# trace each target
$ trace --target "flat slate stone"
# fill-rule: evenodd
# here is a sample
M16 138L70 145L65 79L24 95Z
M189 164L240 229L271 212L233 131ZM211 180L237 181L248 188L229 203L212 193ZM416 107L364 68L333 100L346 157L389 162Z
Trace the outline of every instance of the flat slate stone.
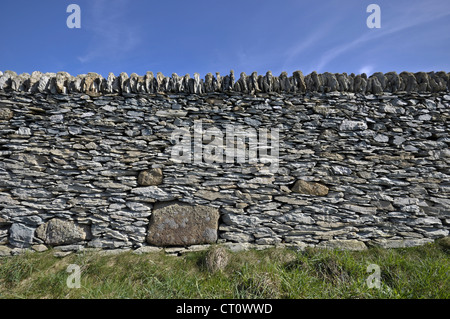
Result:
M367 250L367 246L363 242L355 240L328 240L330 241L325 241L320 243L317 247L322 248L330 249L345 250L358 251Z
M26 248L30 246L32 244L35 231L35 228L32 228L19 223L14 223L11 227L9 231L10 232L9 239L9 243L15 247L22 248Z
M175 202L159 203L155 204L148 230L147 242L152 245L161 247L174 246L187 246L201 244L215 243L217 240L219 213L217 208L200 205L190 205L185 203L174 201Z
M328 194L329 188L324 185L317 183L313 182L309 182L301 180L298 180L292 188L292 192L299 193L308 195L321 196L325 196Z

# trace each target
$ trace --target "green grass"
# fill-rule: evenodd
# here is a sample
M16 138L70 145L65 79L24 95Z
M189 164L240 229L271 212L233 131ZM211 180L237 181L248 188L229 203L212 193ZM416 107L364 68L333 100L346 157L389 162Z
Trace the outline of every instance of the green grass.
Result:
M449 258L449 251L437 244L431 244L426 246L403 249L386 249L374 248L361 252L340 251L313 249L297 252L287 249L271 249L260 251L250 251L231 253L229 263L222 272L211 273L207 271L204 263L206 252L191 253L178 257L157 253L137 255L130 252L111 256L103 256L93 253L73 254L61 259L53 256L53 252L33 253L0 259L0 298L40 298L65 299L92 298L111 299L126 298L139 299L144 298L159 299L199 298L203 299L228 298L284 298L441 298L450 299ZM81 269L81 289L69 289L66 284L69 274L66 270L69 264L77 264ZM368 276L367 267L370 263L380 266L381 273L380 288L369 288L366 282Z

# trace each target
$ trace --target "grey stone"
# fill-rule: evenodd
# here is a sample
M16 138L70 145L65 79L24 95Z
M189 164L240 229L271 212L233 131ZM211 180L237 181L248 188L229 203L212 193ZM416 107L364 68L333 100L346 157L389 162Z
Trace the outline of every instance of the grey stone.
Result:
M135 188L131 190L131 193L145 197L146 197L155 201L170 201L175 199L175 196L172 195L164 191L158 187L156 186L147 186L149 187L145 187Z
M381 134L377 134L376 136L375 134L374 140L381 143L385 143L389 141L389 137L385 135Z
M319 183L303 181L304 180L298 180L292 188L292 192L299 193L308 195L321 196L325 196L327 195L329 190L326 186Z
M342 131L353 131L362 130L362 131L367 129L367 123L364 121L363 121L343 120L339 128L341 132Z
M152 253L159 252L160 252L164 249L160 247L148 246L142 246L132 252L135 254L139 254L137 255L144 254Z
M223 271L229 263L230 257L228 250L222 246L214 246L206 253L205 260L206 269L211 273L214 273Z
M7 108L0 108L0 121L3 120L9 120L13 118L14 114L14 113L11 109Z
M308 225L309 224L315 224L314 219L309 216L302 213L289 213L285 214L281 215L283 216L275 217L275 221L276 220L284 224L288 224L291 223L295 225L300 224Z
M84 247L83 245L79 245L71 244L73 245L69 245L57 246L53 248L56 251L60 251L67 252L65 251L76 252L81 251L85 248Z
M54 218L38 227L36 231L36 235L41 239L48 245L55 246L72 244L80 241L89 240L91 236L89 226L85 225L79 225L71 221Z
M30 129L31 128L25 127L20 127L16 132L16 134L24 136L28 136L32 134L32 133Z
M156 203L151 218L148 231L147 242L152 245L159 246L186 246L198 244L215 243L217 239L219 213L217 208L209 207L201 205L192 206L181 202L171 202L167 203Z
M374 207L361 206L350 204L344 204L342 207L349 210L359 213L364 214L375 214L378 208Z
M165 118L180 117L184 117L186 116L188 112L187 111L179 110L161 110L156 112L156 116Z
M32 249L37 252L43 252L48 250L48 247L42 244L39 244L31 246Z
M350 175L352 174L352 170L349 168L341 166L332 166L333 173L336 175Z
M200 190L196 192L195 195L196 196L209 200L213 201L217 199L226 197L226 195L222 193L218 192L208 191L204 190Z
M379 239L377 240L372 243L383 248L403 248L419 246L434 242L432 239L428 239L425 238L421 239L403 239L405 240L399 239L392 240L388 239Z
M0 245L0 257L10 256L11 255L11 251L12 249L6 246Z
M30 247L33 242L34 234L36 229L31 227L26 226L22 224L16 223L14 223L11 227L9 231L9 243L13 246L20 248L25 248Z
M53 253L53 256L57 258L63 258L68 256L74 253L71 251L57 251Z
M274 197L274 200L280 201L280 202L292 205L300 205L305 206L303 205L308 205L308 201L304 200L297 199L293 197L281 196L276 196L278 197Z
M162 184L163 180L163 173L161 169L159 168L154 168L154 169L143 171L139 174L138 179L138 184L141 186L156 186Z
M318 244L317 247L320 248L332 249L341 250L360 251L367 250L367 246L363 242L356 240L331 240L327 241L324 241Z

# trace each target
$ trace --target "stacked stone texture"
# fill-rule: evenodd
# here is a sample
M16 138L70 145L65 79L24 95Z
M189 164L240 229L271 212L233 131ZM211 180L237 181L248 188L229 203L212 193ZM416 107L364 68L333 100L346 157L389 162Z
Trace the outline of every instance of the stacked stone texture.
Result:
M448 235L450 227L449 117L450 111L449 74L444 72L376 73L371 76L323 73L304 76L299 70L290 77L284 72L277 78L269 72L264 76L242 73L236 81L233 72L226 76L207 74L205 78L174 75L170 78L149 72L145 76L109 75L107 79L92 73L75 77L65 73L20 75L7 71L0 74L0 253L22 248L46 246L61 246L76 250L84 247L109 248L135 248L156 244L162 246L219 242L251 243L257 245L292 245L362 249L369 245L396 247L420 245ZM279 169L273 173L262 171L262 163L179 163L172 159L172 131L182 127L193 129L194 120L202 120L203 128L216 127L224 131L227 125L240 125L244 128L277 128L279 132ZM164 209L171 213L164 218ZM204 224L207 230L196 228Z
M342 73L342 74L326 72L322 74L314 72L305 76L301 71L295 71L291 77L284 71L278 77L274 76L270 70L264 75L259 75L255 72L247 76L245 72L241 73L237 80L232 69L229 75L222 76L217 72L215 76L209 73L202 80L199 74L195 73L192 79L188 73L184 76L178 76L175 72L171 77L165 76L159 71L156 76L151 72L147 72L143 77L134 73L129 76L126 72L116 76L111 72L105 80L101 75L94 73L85 74L74 77L66 72L50 73L33 72L31 75L27 73L18 75L13 71L0 72L0 90L10 90L22 92L60 94L81 93L87 93L91 95L117 93L121 94L134 93L140 94L147 93L184 93L197 94L217 92L241 92L246 94L267 93L272 92L277 93L334 92L332 91L371 94L378 94L384 92L429 92L434 93L447 91L450 84L450 73L442 72L402 72L398 74L394 72L383 73L379 72L373 74L369 77L364 73L360 75Z

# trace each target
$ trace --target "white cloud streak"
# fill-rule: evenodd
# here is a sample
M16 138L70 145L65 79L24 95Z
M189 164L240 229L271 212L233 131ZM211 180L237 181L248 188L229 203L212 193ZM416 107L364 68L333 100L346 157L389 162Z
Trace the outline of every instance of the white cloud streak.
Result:
M87 53L77 58L82 63L86 63L91 62L97 59L108 57L119 58L131 51L141 42L141 38L137 28L130 24L129 20L126 20L125 9L129 2L122 0L97 0L92 3L90 10L91 15L90 18L91 23L87 28L92 34L92 43L88 47Z
M318 28L316 29L305 38L304 38L289 49L287 51L287 55L284 62L282 69L284 70L291 67L290 66L296 58L297 58L305 51L309 49L314 48L316 44L323 40L329 34L333 27L338 21L337 17L335 15L335 19L329 19L327 23L323 24ZM296 67L299 67L298 63L296 63Z
M450 9L449 5L441 6L434 5L429 2L425 2L420 5L412 5L404 11L400 11L399 14L394 21L396 23L383 23L383 6L381 9L382 28L374 30L369 29L361 36L349 42L331 49L322 55L320 60L316 68L318 72L322 72L327 65L333 60L344 53L365 43L396 33L403 31L409 28L425 24L450 15Z

